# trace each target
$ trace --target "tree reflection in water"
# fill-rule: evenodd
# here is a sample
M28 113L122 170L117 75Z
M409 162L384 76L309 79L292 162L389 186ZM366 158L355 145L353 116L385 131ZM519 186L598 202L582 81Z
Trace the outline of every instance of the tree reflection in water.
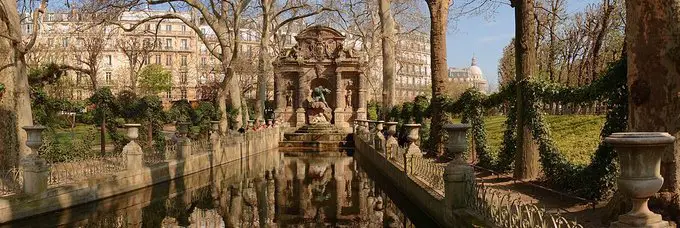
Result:
M198 173L173 181L138 190L131 193L41 216L26 219L4 226L7 227L52 227L57 226L80 227L415 227L400 209L362 169L352 157L288 157L276 152L258 156Z

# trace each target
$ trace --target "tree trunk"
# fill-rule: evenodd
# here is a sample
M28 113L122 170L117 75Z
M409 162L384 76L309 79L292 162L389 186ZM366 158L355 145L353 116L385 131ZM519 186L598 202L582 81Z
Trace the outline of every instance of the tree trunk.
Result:
M106 150L106 137L105 139L106 133L106 114L104 113L102 113L102 118L100 128L100 152L101 156L105 156Z
M266 97L267 85L267 76L269 64L269 54L268 50L270 34L269 17L269 13L270 9L268 4L263 0L262 8L263 6L262 23L262 33L260 41L258 64L257 89L257 93L256 97L257 99L255 106L255 118L258 119L264 120L264 113Z
M442 99L444 95L445 81L447 77L446 42L447 23L448 17L449 0L428 0L427 2L430 13L431 21L430 46L431 44L431 57L432 97L431 105L432 109L432 117L430 133L430 143L435 151L436 155L441 157L444 152L442 129L444 118L444 113L442 109Z
M0 135L0 154L4 155L0 161L0 168L6 170L10 167L14 166L18 164L18 153L21 142L18 138L18 134L22 131L17 131L18 127L17 117L15 107L16 100L14 94L15 88L14 83L16 68L12 67L0 70L0 83L5 84L5 89L4 93L0 99L0 114L3 118L3 121L0 121L0 129L3 129ZM4 66L13 63L14 50L11 43L8 39L0 38L0 66ZM0 22L0 31L6 30L5 24Z
M530 78L535 74L536 51L534 47L535 34L534 17L533 19L534 9L533 0L513 0L512 5L515 9L515 19L516 29L515 50L516 80L520 82ZM514 178L525 180L537 178L539 173L538 159L539 157L535 144L532 139L531 130L526 126L528 121L524 118L526 109L533 104L527 104L522 94L524 89L521 85L517 87L517 134L518 140L515 161Z
M627 0L626 5L626 34L625 38L627 57L629 96L629 131L665 131L676 137L680 137L680 86L680 33L680 0ZM661 191L678 195L678 181L680 169L678 165L680 146L676 140L674 147L668 147L662 158L661 173L665 180Z
M389 112L395 104L395 93L396 75L395 64L396 60L395 51L395 45L396 41L395 32L395 22L391 12L391 0L380 0L379 2L381 27L382 35L383 82L383 114L382 119L386 120Z

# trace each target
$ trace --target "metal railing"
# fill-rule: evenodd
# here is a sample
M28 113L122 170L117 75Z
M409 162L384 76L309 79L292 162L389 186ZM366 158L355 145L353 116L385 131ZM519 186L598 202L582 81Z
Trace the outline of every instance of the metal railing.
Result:
M212 144L209 138L207 137L203 137L203 138L196 140L192 145L192 154L199 154L211 152Z
M413 156L411 159L412 175L418 178L426 183L433 189L437 191L443 195L444 191L444 181L443 177L444 173L445 163L436 163L429 159L424 158L420 156Z
M76 161L53 163L49 164L48 181L48 186L67 184L73 183L95 177L98 177L122 171L126 169L126 156L119 154L117 155L107 156L103 157L97 156Z
M153 166L160 163L164 162L167 160L176 158L176 154L177 144L176 140L170 139L165 141L165 147L161 150L155 150L157 149L149 150L145 150L145 153L143 155L143 163L147 166Z
M511 192L496 189L485 186L482 182L475 185L470 185L466 194L467 198L466 203L468 208L472 210L487 221L499 227L526 227L555 228L559 227L564 228L583 228L583 226L574 221L571 221L559 214L550 213L534 204L524 203L515 195Z
M23 170L19 168L13 167L13 168L0 172L0 196L5 196L15 194L21 192L22 187L23 183Z

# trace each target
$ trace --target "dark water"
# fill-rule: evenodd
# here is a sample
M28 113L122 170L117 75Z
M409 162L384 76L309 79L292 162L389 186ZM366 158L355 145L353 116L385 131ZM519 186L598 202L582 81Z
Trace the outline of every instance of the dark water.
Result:
M56 212L33 217L2 226L5 227L212 227L436 227L435 223L413 206L409 200L383 181L381 176L366 168L352 157L290 157L275 151L265 153L168 182L142 189L122 195Z

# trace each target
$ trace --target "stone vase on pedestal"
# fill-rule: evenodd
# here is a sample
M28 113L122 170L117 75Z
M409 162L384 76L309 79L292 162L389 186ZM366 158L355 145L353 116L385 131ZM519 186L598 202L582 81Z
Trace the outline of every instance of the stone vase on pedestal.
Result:
M178 131L180 135L180 138L178 139L177 146L177 159L184 159L188 158L191 153L191 141L189 138L189 126L192 124L189 122L182 122L178 123Z
M27 126L23 127L27 134L27 138L26 145L31 149L31 153L21 160L21 164L23 171L23 175L24 179L23 188L24 193L29 194L39 194L45 191L48 185L48 175L49 167L45 159L41 158L38 153L38 150L42 144L42 133L46 128L45 126L41 126Z
M398 147L398 142L396 138L397 126L398 122L385 122L387 135L385 146L386 150L386 156L391 160L396 152L396 148Z
M448 209L453 209L464 208L466 205L466 194L460 194L467 192L469 184L474 184L474 169L465 162L463 155L467 148L467 132L472 126L468 124L448 124L442 127L447 131L448 138L446 148L448 153L454 156L452 161L449 162L445 168L443 177L445 182L445 200Z
M139 124L125 124L124 126L127 130L126 136L131 141L124 146L122 152L126 158L126 170L134 170L139 169L143 167L143 151L140 145L135 142L138 137L138 128L142 126Z
M407 152L405 153L409 154L421 156L422 154L420 149L417 145L416 143L419 139L419 130L421 126L421 124L404 124L403 126L405 127L408 135L407 136Z
M610 227L671 227L670 223L663 220L661 215L654 213L650 211L647 204L650 197L660 190L664 180L660 173L660 167L661 157L666 147L672 145L676 138L664 132L624 132L622 133L615 133L605 138L605 142L610 144L614 147L618 154L621 172L618 181L619 190L627 197L631 199L633 206L631 210L626 214L619 216L618 221L612 223Z
M384 153L384 148L385 139L383 133L383 129L384 121L376 121L375 130L374 135L373 133L374 143L374 147L377 148L375 149Z

